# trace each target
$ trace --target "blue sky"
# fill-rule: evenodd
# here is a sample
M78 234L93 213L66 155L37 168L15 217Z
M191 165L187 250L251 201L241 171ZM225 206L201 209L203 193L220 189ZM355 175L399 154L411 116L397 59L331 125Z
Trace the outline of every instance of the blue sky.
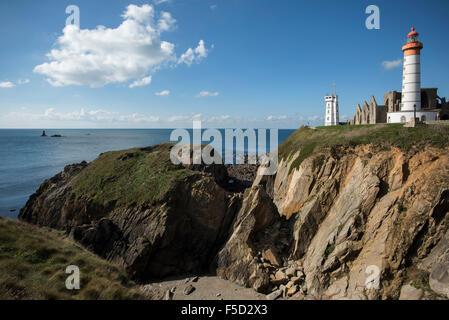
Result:
M391 90L400 90L402 74L401 63L387 70L382 63L386 61L397 61L402 58L401 47L411 26L415 26L424 45L422 53L422 87L439 87L439 95L449 97L449 38L448 1L320 0L259 0L79 1L47 1L1 0L0 8L0 128L113 128L190 127L192 119L203 119L203 126L220 127L264 127L295 128L303 124L319 125L324 112L324 95L332 90L332 82L336 83L340 101L340 115L353 117L355 106L374 95L379 104L383 104L383 94ZM77 5L80 10L80 30L64 31L67 5ZM365 8L372 3L380 8L380 30L367 30ZM126 29L121 24L132 21L135 28ZM141 47L139 41L149 38L151 43ZM146 14L152 15L152 23L146 20Z

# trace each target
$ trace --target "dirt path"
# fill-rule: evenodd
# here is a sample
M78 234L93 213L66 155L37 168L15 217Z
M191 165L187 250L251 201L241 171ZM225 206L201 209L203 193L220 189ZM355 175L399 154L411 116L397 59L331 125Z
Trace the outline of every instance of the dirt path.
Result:
M213 276L200 276L202 277L178 278L173 278L162 280L164 281L153 282L143 286L143 290L153 299L163 299L168 297L168 291L173 292L170 295L173 300L262 300L266 300L265 295L258 293L252 289L242 287L232 282ZM191 286L195 289L191 293L187 294L185 292L186 288Z

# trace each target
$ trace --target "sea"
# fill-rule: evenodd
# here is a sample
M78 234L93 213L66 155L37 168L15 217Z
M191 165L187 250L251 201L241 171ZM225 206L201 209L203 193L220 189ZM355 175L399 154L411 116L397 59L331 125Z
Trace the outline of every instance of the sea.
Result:
M66 165L80 162L84 160L88 162L92 161L101 153L114 150L126 149L136 147L146 147L170 141L170 135L173 129L58 129L46 130L46 137L41 137L42 129L0 129L0 216L17 219L20 209L24 206L30 195L34 193L45 179L49 178L61 171ZM278 145L296 130L284 129L278 129ZM244 150L238 150L234 147L233 153L255 153L257 150L250 150L245 143ZM224 138L224 129L219 129ZM50 137L57 134L61 137Z

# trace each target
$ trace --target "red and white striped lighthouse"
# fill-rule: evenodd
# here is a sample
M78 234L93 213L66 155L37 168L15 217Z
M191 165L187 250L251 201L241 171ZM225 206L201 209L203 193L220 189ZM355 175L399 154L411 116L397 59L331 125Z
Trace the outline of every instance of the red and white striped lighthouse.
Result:
M401 48L404 54L403 65L402 93L401 100L400 111L388 112L387 115L387 123L404 123L409 122L413 119L423 121L431 121L437 119L437 112L424 109L421 109L421 58L420 54L424 44L418 41L418 34L413 26L407 36L407 43Z
M401 111L406 111L421 110L421 77L420 56L420 52L423 47L422 43L418 41L418 32L412 27L410 32L407 36L407 43L401 48L404 53L403 71Z

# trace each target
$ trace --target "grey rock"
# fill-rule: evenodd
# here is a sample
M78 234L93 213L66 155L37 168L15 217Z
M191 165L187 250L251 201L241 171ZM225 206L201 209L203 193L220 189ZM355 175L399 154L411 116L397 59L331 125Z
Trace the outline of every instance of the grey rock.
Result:
M194 290L195 292L195 287L193 287L190 283L189 285L185 287L184 291L183 291L185 295L190 295Z
M421 289L416 288L410 284L406 284L408 285L404 285L401 289L399 300L420 300L423 294L423 290Z
M173 293L169 290L168 289L165 293L164 298L164 300L172 300L173 298Z
M266 299L269 300L275 300L281 296L282 294L282 290L278 289L279 290L274 291L266 296Z
M449 299L449 260L435 264L429 277L429 284L432 290L440 294L446 295ZM449 254L447 254L448 259L449 258Z

